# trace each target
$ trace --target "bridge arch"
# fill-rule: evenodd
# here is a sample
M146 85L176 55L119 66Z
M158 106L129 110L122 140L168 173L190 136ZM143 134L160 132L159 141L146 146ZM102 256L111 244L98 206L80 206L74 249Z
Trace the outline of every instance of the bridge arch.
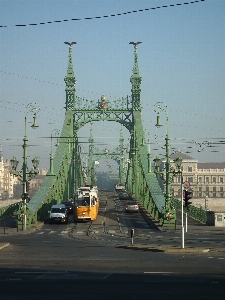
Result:
M28 225L45 215L54 201L59 203L65 199L71 197L76 187L82 184L82 174L81 157L77 133L85 124L98 121L109 121L118 122L128 129L130 136L130 143L129 162L126 179L126 186L133 196L141 201L143 206L151 213L154 218L158 219L161 223L165 222L168 209L165 209L165 199L156 177L151 166L150 156L145 141L145 137L141 118L140 87L142 78L139 73L137 54L137 46L134 42L134 63L133 72L130 81L132 85L131 96L112 101L108 101L103 94L100 101L91 101L75 96L76 88L75 90L76 79L74 75L72 60L72 45L69 46L69 59L67 73L64 79L66 86L66 102L65 109L66 109L64 122L59 140L59 146L58 146L48 173L40 188L31 200L27 205ZM88 159L93 163L93 155L91 154Z

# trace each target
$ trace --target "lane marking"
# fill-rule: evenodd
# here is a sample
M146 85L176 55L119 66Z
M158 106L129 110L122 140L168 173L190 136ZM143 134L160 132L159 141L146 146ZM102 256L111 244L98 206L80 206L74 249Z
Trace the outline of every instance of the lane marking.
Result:
M13 273L17 274L60 274L69 273L66 271L20 271L16 272Z
M114 274L112 273L109 274L102 278L104 280L108 278L110 276Z
M152 271L154 272L144 272L144 274L172 274L176 272L156 272Z

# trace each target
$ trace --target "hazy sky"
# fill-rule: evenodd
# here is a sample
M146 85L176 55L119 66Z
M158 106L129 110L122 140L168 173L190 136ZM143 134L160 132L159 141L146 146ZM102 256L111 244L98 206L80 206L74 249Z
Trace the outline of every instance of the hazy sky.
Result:
M22 161L22 145L24 133L24 119L26 112L26 104L37 103L40 107L37 120L40 127L35 131L27 127L29 146L28 153L30 161L35 155L41 158L40 167L49 167L50 139L51 132L55 129L61 130L64 118L65 94L64 77L66 73L68 61L68 47L63 41L76 41L77 45L73 46L73 64L77 81L76 88L78 96L97 101L104 93L109 101L131 94L130 78L133 66L133 47L128 43L132 41L141 41L138 51L140 75L142 76L141 95L143 124L146 130L146 140L150 139L152 159L159 154L165 155L165 149L160 149L165 143L166 126L159 129L155 127L156 120L155 103L162 102L168 107L168 124L171 147L181 151L202 162L225 162L225 121L224 117L225 87L225 0L190 1L170 0L45 0L0 0L0 34L0 144L5 159L15 156ZM97 148L107 147L112 150L118 146L120 125L111 122L95 122L93 126L95 141L106 145L95 144ZM90 125L88 125L78 135L88 137ZM162 111L161 122L165 125L167 115ZM27 116L30 126L32 121L32 115L30 112ZM127 129L123 129L124 135L128 143Z

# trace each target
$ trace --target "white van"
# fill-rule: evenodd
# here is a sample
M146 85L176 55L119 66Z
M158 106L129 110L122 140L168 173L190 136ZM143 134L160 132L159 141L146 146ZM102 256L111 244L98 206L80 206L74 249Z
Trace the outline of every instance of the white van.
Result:
M62 222L67 223L68 221L67 211L65 205L63 204L57 204L59 205L54 205L51 207L51 211L49 213L49 223L53 223L57 222L60 223Z

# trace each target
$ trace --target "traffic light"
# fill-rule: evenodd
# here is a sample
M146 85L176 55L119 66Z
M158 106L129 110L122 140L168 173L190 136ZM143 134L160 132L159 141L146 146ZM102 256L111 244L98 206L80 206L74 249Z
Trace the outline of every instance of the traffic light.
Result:
M189 202L189 200L193 197L191 196L192 192L185 190L183 190L184 200L185 202L184 207L186 207L188 211L188 206L193 202Z
M23 200L27 199L28 195L28 193L25 193L21 194L22 201Z

